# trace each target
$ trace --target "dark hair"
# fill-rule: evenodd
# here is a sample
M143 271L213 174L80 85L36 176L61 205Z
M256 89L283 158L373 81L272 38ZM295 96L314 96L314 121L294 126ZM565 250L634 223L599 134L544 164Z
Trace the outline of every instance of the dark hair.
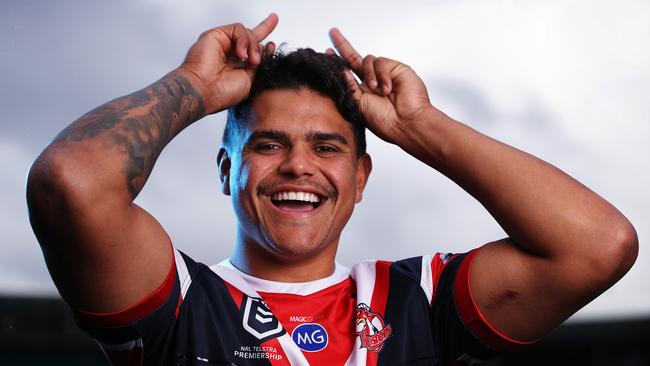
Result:
M348 62L337 55L319 53L309 48L304 48L285 54L281 50L265 57L257 68L248 98L229 109L223 136L223 144L229 149L236 140L239 128L243 125L248 117L253 100L262 92L270 90L307 88L331 99L342 117L352 125L355 139L357 156L361 156L366 153L365 122L359 110L358 105L352 96L352 90L348 87L344 74L345 69L350 67Z

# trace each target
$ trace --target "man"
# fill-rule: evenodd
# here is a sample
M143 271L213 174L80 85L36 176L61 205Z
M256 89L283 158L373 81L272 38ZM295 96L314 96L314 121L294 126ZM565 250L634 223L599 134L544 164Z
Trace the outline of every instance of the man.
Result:
M336 28L329 31L335 48L351 69L330 49L325 55L306 50L287 55L274 55L274 43L260 44L277 25L278 17L273 13L252 30L235 23L209 30L191 47L182 65L146 88L96 108L63 130L36 160L29 174L27 193L31 221L58 289L74 310L80 325L97 339L115 365L199 364L292 365L434 365L489 358L502 351L535 341L616 282L633 265L638 247L635 229L613 206L556 168L536 158L483 135L445 115L430 104L424 83L407 65L385 58L359 55ZM361 196L371 170L361 123L379 136L453 180L482 203L510 236L467 253L453 256L437 254L394 262L369 261L348 269L334 263L340 234ZM157 221L133 202L146 181L160 152L175 135L203 116L231 108L218 160L223 192L231 196L238 223L238 240L232 258L209 268L172 248L167 234Z

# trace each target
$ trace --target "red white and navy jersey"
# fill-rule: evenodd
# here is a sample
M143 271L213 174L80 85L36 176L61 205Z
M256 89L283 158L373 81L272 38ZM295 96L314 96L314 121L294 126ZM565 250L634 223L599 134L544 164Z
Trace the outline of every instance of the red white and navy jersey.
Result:
M101 314L75 312L79 325L96 339L113 365L346 365L446 365L494 357L498 352L516 347L522 343L507 338L492 327L480 313L472 298L469 287L469 270L475 251L459 255L437 254L392 262L376 260L359 263L350 268L337 264L334 273L326 278L304 283L282 283L255 278L238 270L227 261L210 267L197 262L175 249L175 260L165 281L155 292L133 307L117 313Z

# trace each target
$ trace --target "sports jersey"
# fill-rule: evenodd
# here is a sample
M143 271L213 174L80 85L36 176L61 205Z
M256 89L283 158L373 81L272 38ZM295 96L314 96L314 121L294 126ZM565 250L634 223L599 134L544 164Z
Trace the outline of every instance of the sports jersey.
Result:
M79 325L96 339L114 366L151 365L370 365L447 365L494 357L499 352L524 344L508 338L492 327L480 313L472 298L469 287L469 269L476 251L458 255L440 254L418 257L392 262L376 260L362 262L348 268L337 263L333 273L326 278L302 283L282 283L255 278L237 269L227 260L209 267L174 249L174 260L166 279L157 290L135 306L117 313L99 314L76 311L75 316Z

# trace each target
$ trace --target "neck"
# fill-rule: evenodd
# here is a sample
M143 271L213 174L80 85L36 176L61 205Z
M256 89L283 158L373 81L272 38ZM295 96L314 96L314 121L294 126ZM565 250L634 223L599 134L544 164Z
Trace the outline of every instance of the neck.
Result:
M230 260L232 264L240 270L252 276L267 280L282 282L304 282L316 280L330 276L334 272L335 266L335 256L338 243L335 243L312 255L297 258L290 256L285 257L272 253L256 243L247 243L239 240Z

